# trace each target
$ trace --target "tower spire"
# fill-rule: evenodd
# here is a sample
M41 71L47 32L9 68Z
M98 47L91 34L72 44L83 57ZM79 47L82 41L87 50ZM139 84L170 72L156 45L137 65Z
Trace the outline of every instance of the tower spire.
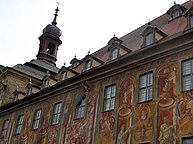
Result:
M52 22L53 25L57 25L56 19L57 19L59 8L58 10L58 5L57 8L55 10L54 18Z

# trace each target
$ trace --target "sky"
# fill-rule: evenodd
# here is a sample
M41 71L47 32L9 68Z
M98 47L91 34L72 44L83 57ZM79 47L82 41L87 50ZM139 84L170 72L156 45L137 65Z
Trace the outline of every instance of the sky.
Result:
M121 0L59 0L59 10L57 20L57 25L62 31L62 36L59 38L63 41L59 47L56 65L61 68L65 62L67 67L76 54L76 59L81 59L85 57L89 51L92 53L105 46L114 35L119 38L134 30L144 24L167 12L168 9L173 6L174 2L173 0ZM17 64L22 64L36 58L39 47L39 41L38 37L42 34L42 30L53 21L55 10L57 6L56 0L0 0L0 65L12 67ZM183 4L187 0L176 0L176 4Z

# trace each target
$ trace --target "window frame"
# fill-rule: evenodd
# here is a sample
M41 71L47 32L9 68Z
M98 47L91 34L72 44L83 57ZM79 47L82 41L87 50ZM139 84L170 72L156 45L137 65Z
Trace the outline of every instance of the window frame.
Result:
M92 67L92 61L93 60L89 59L85 61L85 70L90 70Z
M9 119L5 119L3 122L2 126L1 131L0 137L2 138L6 137L9 127Z
M75 112L75 119L79 119L84 117L85 113L86 103L86 94L81 98L80 102L76 105Z
M191 13L188 17L188 23L189 29L193 28L193 13Z
M14 134L20 134L22 129L24 118L24 114L20 114L19 116L18 114L17 120L16 127L15 125L15 130Z
M39 128L41 120L42 110L41 108L36 110L35 109L32 123L32 128L30 129L34 130L37 130ZM39 117L38 115L37 115L39 111L40 111ZM38 117L37 118L37 116L38 116Z
M62 111L62 102L58 102L54 104L52 114L51 121L51 125L54 125L59 124L60 120L60 116ZM59 108L59 112L58 110L58 107L56 106L60 106Z
M139 77L139 90L138 103L142 103L144 102L151 101L153 98L153 72L151 71L144 74L141 74ZM141 78L144 77L145 75L145 82L146 80L145 86L141 86L142 83ZM142 96L142 92L140 91L145 90L145 99L143 100ZM151 74L151 78L150 76ZM152 95L149 95L150 94Z
M148 46L154 43L155 41L155 32L153 31L151 31L147 33L144 38L144 46ZM149 42L147 44L147 41L151 41ZM149 38L150 40L146 39ZM152 37L147 37L150 36ZM150 39L150 38L151 38L152 39Z
M119 48L113 48L111 51L111 60L114 60L118 58L119 56ZM117 53L114 53L115 52Z
M181 76L182 90L183 92L192 90L193 88L193 80L192 82L193 78L193 58L188 58L190 59L186 59L181 62ZM189 67L190 71L190 74L184 74L184 63L190 61L190 69ZM184 78L190 76L190 89L185 89L184 86Z
M185 141L183 140L187 140L192 139L193 142L193 136L189 136L187 137L183 137L182 140L182 144L187 144L183 142Z
M113 85L105 86L104 93L104 97L103 101L104 99L103 104L103 112L113 111L115 107L115 101L116 93L117 89L116 84L111 84ZM108 98L108 93L109 91L108 91L110 89L110 94L109 95L110 95ZM109 105L108 107L106 106ZM113 103L112 102L113 100ZM112 106L113 105L113 108Z

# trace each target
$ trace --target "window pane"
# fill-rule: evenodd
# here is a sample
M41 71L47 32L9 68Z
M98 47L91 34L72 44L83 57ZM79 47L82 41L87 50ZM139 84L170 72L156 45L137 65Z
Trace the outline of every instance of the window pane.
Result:
M18 115L18 118L15 131L16 134L20 133L21 131L23 121L24 115L20 115L19 117Z
M146 46L152 44L154 41L153 32L152 32L148 34L147 34L145 38L145 44Z
M189 75L190 76L183 77L183 90L186 90L184 91L189 90L191 89L191 76Z
M184 138L183 140L183 144L193 144L193 138L192 137L190 138Z
M112 53L111 60L116 59L118 56L118 49L117 48L113 50Z
M190 28L192 28L193 26L193 15L190 15L189 20Z
M56 103L54 106L53 110L52 123L50 124L55 124L59 123L59 118L60 116L62 103L60 102L61 103Z
M191 61L190 60L188 61L183 62L183 75L186 75L191 74Z
M6 136L6 135L8 128L9 120L5 120L2 127L1 136Z
M152 98L152 89L153 77L153 73L147 73L147 74L140 76L140 85L139 98L139 102L143 102L149 100L153 99Z
M111 85L113 86L109 86L105 88L104 104L104 111L113 110L114 108L115 97L116 91L116 85Z

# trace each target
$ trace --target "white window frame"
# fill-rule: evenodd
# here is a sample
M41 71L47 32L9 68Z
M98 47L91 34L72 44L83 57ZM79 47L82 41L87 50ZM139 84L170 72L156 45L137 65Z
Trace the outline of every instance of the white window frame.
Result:
M51 121L51 125L54 125L59 123L61 113L62 107L62 102L57 102L59 103L55 103L53 108L53 112Z
M186 137L182 138L182 144L192 144L193 142L193 136L189 137Z
M24 114L18 116L16 125L15 130L15 134L20 134L22 127L24 119Z
M113 85L107 86L105 88L104 100L103 111L107 111L114 110L115 100L116 90L116 86L114 83Z
M155 40L154 36L154 32L153 31L148 33L145 35L145 46L146 46L150 45L154 43L154 38Z
M41 116L42 110L41 109L37 109L36 111L35 109L33 120L32 126L32 130L38 129L40 124Z
M182 61L182 87L183 91L185 91L192 90L193 88L193 59L190 59Z
M118 48L114 48L113 50L112 48L111 56L111 60L113 60L117 58L118 58L119 53L119 49Z
M7 133L9 125L9 119L5 119L7 120L4 120L1 131L1 137L5 137Z
M139 80L139 100L137 101L142 102L143 102L147 101L152 100L152 97L153 93L152 95L153 88L152 90L153 84L153 72L150 72L142 75L140 75Z
M76 104L75 117L76 119L84 117L86 102L86 95L84 95L80 102L79 102L77 106Z

